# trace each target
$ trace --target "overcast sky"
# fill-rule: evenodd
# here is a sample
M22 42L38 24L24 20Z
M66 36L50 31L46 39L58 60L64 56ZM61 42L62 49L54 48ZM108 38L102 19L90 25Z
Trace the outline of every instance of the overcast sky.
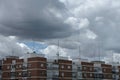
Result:
M109 61L112 57L112 52L115 60L117 61L119 56L120 50L120 43L119 45L120 39L120 0L0 0L0 56L1 58L8 55L16 55L23 56L26 52L30 52L33 50L37 51L38 53L42 53L46 55L48 57L50 57L57 54L58 48L58 39L59 41L59 52L61 56L67 56L73 58L75 58L79 56L79 54L82 58L95 59L100 59L97 57L100 57L102 61L103 60ZM80 46L80 50L79 52L79 48Z

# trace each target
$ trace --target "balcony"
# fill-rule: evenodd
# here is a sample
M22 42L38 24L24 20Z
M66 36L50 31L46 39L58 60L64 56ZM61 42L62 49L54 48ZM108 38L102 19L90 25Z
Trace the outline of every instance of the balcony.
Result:
M26 71L22 72L22 77L28 77L28 73L29 72Z
M78 67L77 70L78 71L82 71L82 67Z
M72 77L75 78L77 77L77 73L75 71L73 74L72 72Z
M16 73L14 72L12 72L10 73L11 79L15 79L16 75Z
M16 66L12 64L11 66L11 70L15 70Z
M102 69L98 67L95 67L94 70L94 72L98 73L102 73Z
M56 67L47 67L48 70L58 70L60 68Z
M50 70L58 70L59 69L59 65L53 65L55 64L48 66L47 69Z
M113 75L114 74L118 74L119 70L118 69L113 67L112 70Z
M15 68L13 68L12 67L11 72L15 72Z
M103 74L95 73L94 76L94 78L99 79L103 79L104 78Z
M114 80L118 80L119 79L119 75L113 74L113 76L112 76Z
M60 76L57 74L53 74L52 78L53 77L54 78L58 78Z
M52 78L52 80L59 80L59 78Z
M22 70L25 71L27 70L27 67L26 66L22 66Z

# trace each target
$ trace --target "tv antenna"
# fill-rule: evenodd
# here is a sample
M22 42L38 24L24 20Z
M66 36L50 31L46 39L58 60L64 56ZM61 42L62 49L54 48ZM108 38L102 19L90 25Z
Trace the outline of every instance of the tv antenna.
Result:
M57 49L57 53L56 54L59 59L60 54L59 56L59 41L58 39L57 45L58 45Z

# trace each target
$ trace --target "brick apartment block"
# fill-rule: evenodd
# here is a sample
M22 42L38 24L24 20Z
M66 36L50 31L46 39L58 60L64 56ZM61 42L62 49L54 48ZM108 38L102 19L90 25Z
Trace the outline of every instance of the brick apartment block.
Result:
M0 60L0 80L120 80L120 64L106 64L105 62L101 61L93 61L91 62L87 60L78 59L72 60L70 60L66 57L57 56L52 58L53 59L47 58L46 59L43 55L39 55L35 53L30 53L28 57L24 58L20 58L16 56L8 56L2 60Z

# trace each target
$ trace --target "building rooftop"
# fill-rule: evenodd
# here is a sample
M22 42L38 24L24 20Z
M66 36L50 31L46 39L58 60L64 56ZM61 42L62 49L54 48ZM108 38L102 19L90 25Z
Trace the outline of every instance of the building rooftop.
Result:
M28 53L28 57L45 57L45 55L43 54L38 54L35 52L29 53L28 51L27 55Z
M6 58L12 58L19 59L19 57L17 56L6 56Z
M105 64L105 61L91 61L92 63L99 64Z

